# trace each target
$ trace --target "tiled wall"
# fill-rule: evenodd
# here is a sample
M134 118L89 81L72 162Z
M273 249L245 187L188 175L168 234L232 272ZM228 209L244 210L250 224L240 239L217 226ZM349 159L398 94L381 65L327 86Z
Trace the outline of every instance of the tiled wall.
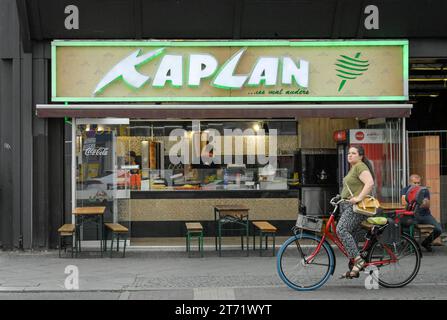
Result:
M119 221L174 221L203 220L214 220L213 206L218 205L244 205L250 209L249 214L250 220L294 220L297 218L298 206L298 202L296 198L258 198L254 199L142 199L122 200L118 201Z
M439 136L422 136L416 137L409 138L409 146L410 174L416 173L422 177L422 183L428 187L429 187L431 199L430 200L430 209L433 216L439 221L441 216L440 207L440 185L441 181L440 172L440 151Z

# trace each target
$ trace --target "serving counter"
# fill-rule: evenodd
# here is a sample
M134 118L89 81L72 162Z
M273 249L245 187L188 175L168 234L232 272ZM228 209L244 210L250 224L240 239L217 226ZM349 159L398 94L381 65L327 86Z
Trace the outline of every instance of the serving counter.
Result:
M203 191L199 190L189 191L131 191L129 199L122 199L118 201L119 221L128 222L131 227L131 237L152 237L156 236L175 237L184 235L184 221L200 221L204 227L205 236L213 236L215 231L213 207L217 205L244 205L250 209L250 220L268 220L277 225L280 230L284 229L286 233L290 231L297 216L299 200L299 190L225 190Z

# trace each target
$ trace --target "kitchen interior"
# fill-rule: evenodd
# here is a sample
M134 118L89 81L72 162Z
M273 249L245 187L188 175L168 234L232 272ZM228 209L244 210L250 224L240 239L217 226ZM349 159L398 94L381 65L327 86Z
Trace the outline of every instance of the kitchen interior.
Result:
M328 211L327 205L329 198L338 192L337 172L338 166L337 145L333 138L333 133L338 130L359 127L359 122L355 119L304 118L299 120L291 119L268 119L232 120L224 119L200 120L199 133L191 121L153 121L139 120L131 121L126 134L118 136L118 163L124 163L127 150L135 153L141 179L137 186L133 184L129 186L132 191L194 191L198 192L213 191L286 190L297 190L301 203L301 209L312 215L322 215ZM242 131L250 129L256 134L262 128L265 133L265 150L256 149L255 163L247 161L251 153L249 145L257 143L249 136L244 136L243 141L242 155L232 154L231 164L223 164L225 156L223 146L221 164L205 163L198 153L199 163L191 164L171 164L168 152L175 142L169 141L169 135L173 129L182 129L186 131L185 138L191 140L192 136L213 128L223 136L225 130L241 129ZM259 163L258 155L268 156L269 134L274 129L277 133L277 168ZM201 153L208 141L200 141ZM242 164L236 164L236 156L241 156ZM190 161L195 151L190 148ZM235 148L235 137L232 143L233 154Z

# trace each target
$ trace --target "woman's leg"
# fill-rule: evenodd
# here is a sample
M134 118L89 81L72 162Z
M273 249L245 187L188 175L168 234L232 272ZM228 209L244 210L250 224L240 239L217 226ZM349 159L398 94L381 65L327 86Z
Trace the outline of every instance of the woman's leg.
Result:
M343 244L350 258L355 259L359 254L358 244L353 235L354 233L359 227L361 223L366 217L362 215L358 214L354 212L352 204L342 203L340 208L342 213L340 218L337 224L337 234L340 240Z

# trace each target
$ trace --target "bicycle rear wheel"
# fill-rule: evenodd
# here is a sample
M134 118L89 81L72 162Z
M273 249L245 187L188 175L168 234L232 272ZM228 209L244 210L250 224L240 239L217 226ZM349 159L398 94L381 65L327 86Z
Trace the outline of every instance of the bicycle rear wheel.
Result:
M400 288L410 283L416 276L419 270L421 261L421 255L417 244L413 238L403 233L400 241L394 245L384 244L377 241L372 245L368 255L368 262L373 263L380 263L380 261L392 260L394 256L398 260L395 262L391 262L377 266L378 270L378 276L372 270L370 274L381 286L389 288Z
M313 260L308 263L305 262L307 258L313 254L319 245L321 238L317 236L305 233L301 233L291 237L283 244L278 252L277 259L277 270L282 280L291 288L300 291L305 291L314 290L322 286L328 280L330 275L334 273L335 258L329 244L325 241Z

